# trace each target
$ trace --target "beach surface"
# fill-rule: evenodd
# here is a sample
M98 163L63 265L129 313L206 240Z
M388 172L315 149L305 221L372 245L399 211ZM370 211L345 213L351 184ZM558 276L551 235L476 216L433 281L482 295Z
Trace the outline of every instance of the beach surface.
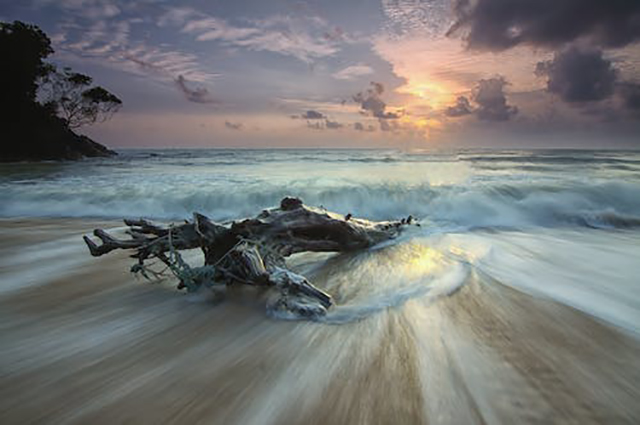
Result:
M128 271L133 261L123 251L98 259L90 257L80 237L96 227L113 228L121 225L116 221L80 219L1 219L0 226L0 421L4 424L365 424L632 424L640 422L640 342L633 328L544 296L517 289L473 266L451 271L442 253L442 239L411 246L411 241L397 246L351 257L312 257L296 260L318 286L334 294L340 309L325 322L286 321L268 317L260 294L244 290L230 291L223 301L177 291L172 280L156 284L134 278ZM437 276L441 280L429 280L430 293L417 292L416 287L391 288L403 296L385 304L373 289L366 295L379 301L359 305L360 288L376 288L399 273L405 282L415 274ZM631 245L639 240L637 233L620 235Z

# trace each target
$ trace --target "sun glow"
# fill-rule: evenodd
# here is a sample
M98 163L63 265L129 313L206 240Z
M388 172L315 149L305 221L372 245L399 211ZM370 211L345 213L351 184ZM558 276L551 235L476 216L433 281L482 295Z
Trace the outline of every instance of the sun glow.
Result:
M433 129L438 129L442 128L443 124L438 120L433 118L423 117L418 117L409 115L405 115L400 119L401 123L405 124L409 124L413 126L418 129L424 130Z
M407 84L397 89L397 93L410 94L416 98L415 104L425 104L434 109L441 109L445 107L455 99L454 90L446 85L445 84L431 81L429 82L422 82L409 81Z
M407 251L403 253L405 257L406 270L409 275L418 277L439 272L442 268L444 264L444 258L441 253L434 249L418 243L408 244Z

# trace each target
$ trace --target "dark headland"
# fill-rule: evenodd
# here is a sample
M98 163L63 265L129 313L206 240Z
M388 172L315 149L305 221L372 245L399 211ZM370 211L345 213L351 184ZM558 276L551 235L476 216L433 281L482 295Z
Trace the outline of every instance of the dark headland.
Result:
M76 160L84 158L117 156L116 152L110 149L86 136L77 134L58 120L41 115L36 113L31 116L26 116L17 122L3 123L0 127L4 133L0 140L0 162L52 160Z
M69 68L59 69L43 60L53 53L50 39L38 27L17 21L12 23L0 23L0 55L3 59L0 76L5 88L0 100L0 162L46 160L74 160L90 157L110 157L118 154L84 135L77 134L74 130L80 127L104 121L117 111L122 103L117 97L101 87L93 86L91 77L73 71Z

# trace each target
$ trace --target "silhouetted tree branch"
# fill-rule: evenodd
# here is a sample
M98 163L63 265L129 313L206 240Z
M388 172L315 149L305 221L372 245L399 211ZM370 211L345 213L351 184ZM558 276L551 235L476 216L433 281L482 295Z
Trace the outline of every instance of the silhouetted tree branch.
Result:
M42 80L41 89L41 95L46 106L56 111L59 116L64 119L68 126L73 129L99 122L103 122L111 118L120 108L123 102L116 96L100 86L92 87L92 78L83 74L74 72L66 66L62 71L56 70L47 74Z

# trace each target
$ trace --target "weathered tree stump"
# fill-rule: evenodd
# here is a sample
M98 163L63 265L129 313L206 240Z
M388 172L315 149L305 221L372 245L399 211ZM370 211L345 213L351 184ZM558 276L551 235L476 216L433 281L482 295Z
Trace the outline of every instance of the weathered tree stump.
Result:
M402 227L411 224L413 217L399 221L375 222L337 214L304 205L300 199L287 197L282 200L279 208L264 210L256 217L225 225L214 223L203 215L194 212L192 221L176 226L162 227L145 220L124 220L131 238L127 240L117 239L100 229L94 230L94 234L101 242L100 246L85 235L84 239L92 256L101 256L117 249L131 249L136 251L132 256L138 260L131 271L147 276L150 271L145 261L157 259L164 263L179 280L178 288L196 292L202 286L209 287L242 284L276 289L280 292L269 307L274 310L304 317L323 316L333 303L331 296L313 285L304 277L287 269L285 258L293 254L303 252L337 252L361 250L396 236ZM182 259L178 251L199 248L204 252L204 266L192 267Z

